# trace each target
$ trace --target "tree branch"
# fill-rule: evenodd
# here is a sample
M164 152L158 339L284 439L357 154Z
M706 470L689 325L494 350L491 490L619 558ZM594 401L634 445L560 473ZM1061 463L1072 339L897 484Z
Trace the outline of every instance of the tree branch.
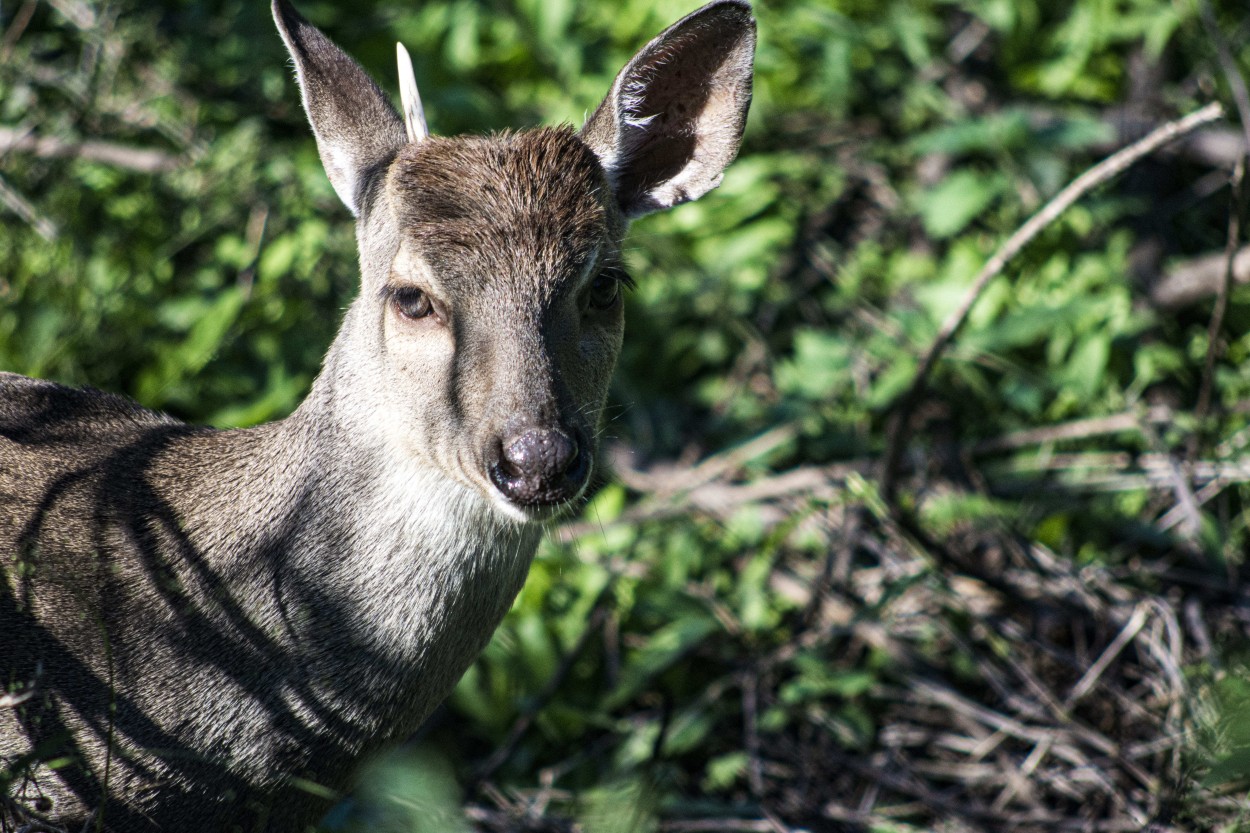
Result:
M1176 262L1162 274L1150 289L1150 299L1153 306L1164 311L1178 310L1209 297L1219 294L1227 273L1228 257L1226 251L1205 255ZM1235 255L1232 265L1232 279L1235 284L1250 283L1250 246L1243 246Z
M179 164L179 158L160 150L134 147L107 142L92 140L73 142L50 136L39 137L17 129L0 127L0 155L13 151L29 152L41 158L79 158L143 173L157 173L171 170Z

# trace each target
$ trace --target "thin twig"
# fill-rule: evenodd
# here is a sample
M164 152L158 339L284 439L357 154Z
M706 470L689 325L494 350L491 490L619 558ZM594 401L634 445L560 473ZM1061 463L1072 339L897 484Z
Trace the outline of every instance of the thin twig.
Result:
M30 700L34 697L36 692L33 689L18 693L7 693L0 696L0 708L15 708Z
M1197 465L1195 444L1194 450L1185 461L1185 468L1183 472L1181 463L1171 454L1159 435L1152 426L1143 425L1141 430L1158 457L1163 460L1168 481L1176 498L1176 507L1183 515L1182 533L1192 541L1196 539L1201 528L1201 513L1191 484L1195 481L1195 470Z
M741 688L744 731L748 756L747 782L753 796L758 799L763 797L764 791L760 750L760 735L758 729L758 689L759 681L757 677L745 674Z
M1191 516L1191 506L1196 509L1203 506L1220 493L1230 484L1218 477L1209 481L1199 489L1192 493L1192 504L1184 502L1179 503L1167 511L1155 524L1155 528L1161 532L1167 532Z
M769 818L757 820L722 818L708 819L665 821L660 823L660 830L666 833L775 833L775 827Z
M1080 489L1094 491L1126 491L1156 489L1178 490L1176 462L1168 454L1154 453L1135 455L1128 452L1090 452L1070 454L1054 454L1042 459L1021 458L1003 462L986 473L994 491L1012 491L1013 484L1033 494L1047 486L1039 481L1039 475L1051 475L1063 490ZM1232 461L1206 460L1191 463L1188 473L1192 483L1199 486L1218 480L1226 484L1250 482L1250 459Z
M794 424L783 424L762 433L738 445L713 455L694 465L679 471L665 470L657 476L631 469L621 461L618 465L618 478L626 485L640 491L657 492L665 496L692 490L722 477L750 462L766 456L794 439L799 434Z
M881 493L888 502L894 502L899 464L909 438L909 422L912 411L926 390L928 378L938 359L959 330L986 287L1024 247L1087 192L1120 174L1136 162L1167 144L1223 116L1223 108L1217 101L1183 118L1163 125L1142 139L1108 157L1078 177L1012 234L983 267L956 310L948 316L921 361L910 386L895 402L887 434L887 447L882 470Z
M1223 277L1209 323L1207 335L1207 347L1200 391L1195 411L1200 424L1209 414L1213 387L1215 364L1219 348L1221 334L1234 279L1234 267L1241 236L1246 158L1244 155L1234 167L1231 180L1229 215ZM1199 434L1195 432L1190 438L1189 459L1196 458L1198 451Z
M49 4L77 28L83 31L93 30L97 23L96 14L90 6L80 0L48 0Z
M37 3L33 0L26 0L19 9L10 25L0 40L0 62L7 61L11 52L29 24L36 9Z
M1023 430L977 442L972 449L972 454L977 456L1070 440L1087 439L1098 436L1128 432L1140 432L1143 422L1165 424L1170 423L1174 418L1174 411L1164 406L1155 406L1140 414L1136 411L1128 411L1107 416L1076 420L1059 424Z
M865 474L871 467L871 461L826 466L803 466L773 475L756 478L744 484L725 483L712 480L705 483L703 474L690 475L690 470L667 464L662 470L681 481L696 479L702 483L687 490L670 490L664 478L651 472L622 472L620 464L616 467L621 480L632 489L646 493L646 498L633 505L609 524L635 524L686 515L693 510L717 517L727 516L738 507L750 504L762 506L770 502L790 499L835 501L840 484L851 474ZM575 521L558 526L550 536L557 542L568 543L584 535L604 530L605 525L597 521ZM732 470L726 469L716 476L723 476Z
M54 241L60 232L56 224L39 213L38 209L21 194L10 186L4 179L0 176L0 202L32 227L41 237L50 242Z
M1132 640L1147 622L1148 606L1144 603L1137 606L1124 627L1072 689L1064 703L1065 709L1070 709L1094 688L1099 679L1114 660Z
M1225 250L1214 253L1177 261L1171 265L1157 277L1146 281L1150 286L1149 292L1151 304L1157 309L1166 312L1180 310L1219 294L1227 272L1227 256ZM1250 246L1242 246L1233 259L1233 284L1250 283ZM1221 178L1221 187L1228 182L1227 174L1217 173Z

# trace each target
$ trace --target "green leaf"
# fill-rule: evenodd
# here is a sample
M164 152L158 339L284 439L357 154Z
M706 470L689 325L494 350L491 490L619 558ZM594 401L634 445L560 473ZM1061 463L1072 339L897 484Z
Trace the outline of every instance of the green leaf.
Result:
M706 765L703 781L703 790L708 791L724 790L734 785L745 773L750 756L741 750L711 758Z
M783 392L811 400L824 400L833 395L834 391L847 383L852 346L848 340L834 333L802 328L794 334L794 354L792 358L780 363L777 370L777 383Z
M1077 395L1083 400L1087 400L1094 396L1102 385L1110 353L1110 335L1106 332L1095 332L1081 340L1073 352L1068 364L1066 376L1069 384L1074 387Z
M1201 779L1201 786L1209 789L1232 783L1250 780L1250 748L1241 748L1221 756L1211 767L1207 774Z
M1009 108L1001 112L991 114L981 118L964 119L922 134L911 140L910 145L918 155L941 153L954 156L975 152L986 151L999 152L1023 146L1029 138L1028 114L1022 109Z
M240 314L246 299L242 289L236 286L225 289L214 298L203 303L185 338L160 356L157 366L140 376L136 392L137 398L152 407L159 407L176 395L175 383L193 376L205 367L217 353Z
M943 239L957 234L989 207L990 203L1002 193L1007 180L999 174L985 174L966 169L961 169L952 173L935 187L922 193L918 199L918 209L926 232L935 239Z
M708 616L688 616L671 623L659 630L648 639L643 647L629 656L623 669L620 682L604 703L604 710L612 711L632 699L661 672L668 668L713 633L719 630L719 626L713 617Z

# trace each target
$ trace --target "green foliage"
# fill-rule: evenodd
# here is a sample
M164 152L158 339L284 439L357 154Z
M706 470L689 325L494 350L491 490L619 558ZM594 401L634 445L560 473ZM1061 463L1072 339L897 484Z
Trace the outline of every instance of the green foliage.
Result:
M339 830L350 824L364 830L400 830L415 833L468 833L471 829L460 811L460 792L452 769L446 758L429 748L396 750L369 763L360 774L361 786L352 801L342 803L331 812L323 824L327 830Z
M697 459L782 425L793 439L730 470L730 485L747 485L784 470L847 465L853 473L785 504L760 500L720 510L610 484L591 501L575 539L545 544L507 622L451 698L454 728L431 731L449 761L404 757L363 777L357 824L461 830L447 813L490 751L511 744L489 777L523 793L549 777L585 830L655 830L662 818L752 813L762 802L759 746L815 732L853 755L876 749L895 691L913 676L862 635L912 625L895 603L920 587L945 588L945 565L889 578L861 604L832 605L826 561L866 557L836 533L860 510L874 528L892 528L869 471L889 441L886 415L915 376L919 357L997 245L1076 175L1130 136L1116 134L1125 112L1154 124L1228 90L1195 4L1165 0L760 0L757 90L742 155L708 198L635 224L627 257L638 280L606 434L648 460ZM162 153L169 166L153 174L82 152L61 156L12 149L0 156L0 369L115 390L189 420L250 426L289 413L307 389L356 284L351 222L325 179L264 2L39 3L20 32L14 2L0 8L0 127L70 142L95 140ZM1116 459L1185 454L1192 435L1203 461L1244 463L1250 378L1250 290L1234 289L1216 365L1212 414L1133 429L969 451L1030 429L1169 407L1190 412L1203 382L1210 303L1158 311L1134 272L1142 242L1162 241L1168 261L1223 249L1228 201L1222 178L1185 155L1157 160L1085 199L1046 231L988 289L935 371L911 468L937 482L908 496L929 535L959 537L971 527L1003 529L1070 562L1133 572L1142 559L1194 548L1222 570L1240 570L1250 527L1244 478L1199 507L1203 531L1192 539L1165 523L1169 487ZM694 2L536 0L309 3L300 6L393 91L393 41L410 47L432 128L446 134L584 119L634 50ZM975 678L969 623L951 611L921 629L912 661L962 682ZM1250 27L1242 0L1223 0L1213 12L1243 72L1250 66ZM1246 776L1245 746L1229 718L1230 746L1206 776L1210 785ZM1232 677L1218 699L1232 716L1245 710ZM881 819L872 830L928 829Z
M1250 683L1244 674L1232 674L1217 681L1214 700L1219 706L1213 731L1213 741L1218 757L1203 780L1205 786L1218 786L1236 782L1246 783L1250 778L1250 724L1246 717L1250 714Z

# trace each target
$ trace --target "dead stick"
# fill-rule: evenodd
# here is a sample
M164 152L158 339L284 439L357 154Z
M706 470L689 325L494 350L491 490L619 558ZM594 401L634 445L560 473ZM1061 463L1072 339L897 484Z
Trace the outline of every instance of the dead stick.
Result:
M1163 125L1142 139L1120 150L1088 170L1067 186L1005 241L984 266L957 309L947 318L923 358L910 386L896 401L887 434L887 450L884 457L881 491L887 501L894 503L898 466L908 439L908 417L925 391L928 378L938 359L960 328L986 287L1024 247L1087 192L1120 174L1137 161L1194 130L1223 116L1223 108L1217 101L1183 118Z
M0 203L26 222L42 237L49 242L55 241L59 233L57 226L50 220L43 216L33 204L0 177Z
M1084 439L1109 434L1133 431L1140 432L1142 422L1166 424L1175 418L1171 409L1161 406L1154 406L1142 413L1131 411L1100 417L1081 419L1059 424L1027 429L980 441L972 447L971 452L975 457L1062 441Z
M1065 711L1069 711L1087 694L1092 690L1106 670L1145 625L1149 614L1148 605L1139 602L1126 624L1119 633L1072 689L1063 703Z
M0 127L0 154L14 151L31 153L40 158L77 158L143 173L161 173L176 168L179 163L178 157L154 148L135 147L103 141L89 140L76 142L50 136L35 136L24 130Z
M1242 215L1244 208L1244 177L1247 157L1243 155L1235 165L1230 182L1230 202L1223 276L1208 326L1208 340L1199 395L1195 411L1200 426L1209 414L1213 389L1215 364L1219 350L1220 338L1234 279L1234 265L1241 238ZM1192 460L1197 457L1200 432L1195 432L1190 438L1188 459ZM1250 153L1250 144L1246 148Z

